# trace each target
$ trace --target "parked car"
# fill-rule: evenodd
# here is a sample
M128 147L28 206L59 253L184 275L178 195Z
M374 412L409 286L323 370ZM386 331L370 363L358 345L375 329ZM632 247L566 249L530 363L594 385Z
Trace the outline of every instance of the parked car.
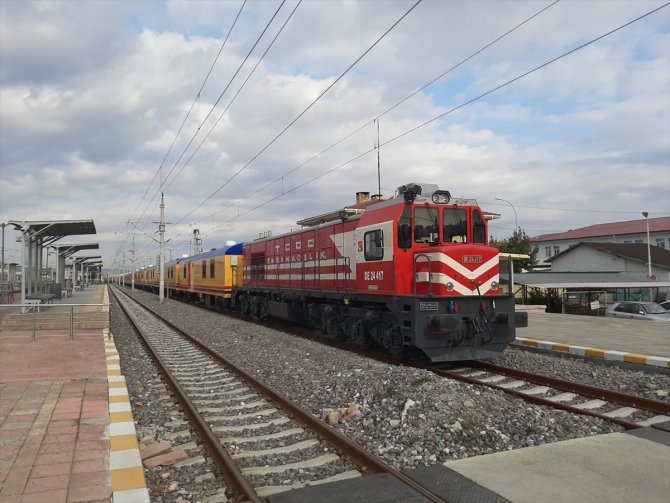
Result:
M665 310L670 311L670 299L669 301L661 302L659 305L665 309Z
M621 318L637 319L657 321L663 321L670 322L670 311L666 310L660 305L654 302L622 302L614 304L607 309L606 316Z

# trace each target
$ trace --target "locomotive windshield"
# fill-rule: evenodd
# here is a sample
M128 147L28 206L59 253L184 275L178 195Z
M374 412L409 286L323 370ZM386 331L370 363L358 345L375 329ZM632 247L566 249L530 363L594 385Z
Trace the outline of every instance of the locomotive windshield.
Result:
M406 206L398 222L398 247L406 250L412 247L413 243L437 244L440 240L440 234L439 208L428 206L415 206L412 213L412 206ZM476 208L472 210L471 221L469 222L467 208L451 207L442 209L442 243L476 243L487 244L485 220L480 210Z
M443 212L443 241L447 243L466 243L468 231L467 226L467 210L459 208L445 208Z
M433 207L416 207L414 214L415 218L414 239L415 243L437 243L439 240L439 216L438 209Z

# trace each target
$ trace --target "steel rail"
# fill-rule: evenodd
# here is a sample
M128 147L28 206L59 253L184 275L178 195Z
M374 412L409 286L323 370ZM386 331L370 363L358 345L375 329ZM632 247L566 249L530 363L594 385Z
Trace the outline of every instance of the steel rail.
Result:
M476 362L470 366L483 370L501 374L518 379L523 379L536 384L545 385L563 391L576 393L581 395L605 400L627 406L639 408L656 413L670 415L670 403L609 390L593 386L534 373L501 366L485 362Z
M164 323L207 353L211 357L225 366L261 394L269 398L300 422L328 441L335 447L346 454L367 473L379 474L384 473L391 475L430 501L436 503L444 503L446 500L371 454L350 439L320 420L315 418L312 414L298 406L269 386L237 366L194 337L167 320L153 309L143 305L136 299L129 297Z
M246 501L257 503L261 502L254 489L241 472L229 453L224 449L216 435L202 417L181 386L148 340L135 317L130 313L119 299L116 289L112 289L113 293L122 309L141 337L143 343L170 387L205 445L207 450L220 470L224 479L231 490L244 497ZM132 297L127 297L138 304Z
M598 418L621 426L627 430L631 430L641 428L641 425L628 421L603 415L599 413L554 401L549 399L534 395L530 395L514 389L504 387L488 382L484 382L477 378L461 375L456 372L440 369L430 369L436 374L445 377L452 378L470 384L481 385L498 390L532 403L566 411L580 415L586 415ZM472 365L473 369L477 365Z

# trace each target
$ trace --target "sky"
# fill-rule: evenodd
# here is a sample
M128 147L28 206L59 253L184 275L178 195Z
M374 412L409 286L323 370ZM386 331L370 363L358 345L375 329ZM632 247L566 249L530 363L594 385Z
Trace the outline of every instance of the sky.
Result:
M489 233L500 240L510 236L517 223L530 237L602 223L670 215L670 5L554 62L550 61L665 4L658 1L636 0L489 1L429 0L401 0L135 1L0 1L0 220L94 220L98 235L64 238L62 243L98 241L105 269L131 269L133 242L136 268L156 263L160 193L164 193L167 259L190 253L193 229L199 229L204 250L256 238L267 230L277 235L296 227L296 221L353 204L356 191L378 192L378 156L382 196L391 197L398 186L411 182L434 183L458 196L477 199L483 210L501 215L489 224ZM21 262L16 231L5 228L6 262Z

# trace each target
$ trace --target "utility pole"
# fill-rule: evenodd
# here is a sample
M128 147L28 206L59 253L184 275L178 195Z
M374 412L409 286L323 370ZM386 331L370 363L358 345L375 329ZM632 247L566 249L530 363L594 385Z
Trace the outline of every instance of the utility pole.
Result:
M193 229L193 250L192 255L196 255L200 253L201 250L200 250L199 246L201 245L202 241L200 237L200 233L199 229Z
M649 221L648 217L649 213L645 211L646 212L642 212L643 216L645 217L646 223L647 244L648 266L648 278L651 279L652 275L651 261L650 244L650 238Z
M134 291L135 289L135 274L136 270L135 261L135 252L134 235L132 235L132 257L131 286L131 290Z
M2 246L1 265L2 269L1 270L0 283L4 283L5 279L5 227L10 224L6 223L1 223L0 225L2 228Z
M160 239L160 249L159 282L159 301L162 302L164 301L164 238L165 229L164 214L164 210L165 206L163 193L161 194L160 213L159 233Z

